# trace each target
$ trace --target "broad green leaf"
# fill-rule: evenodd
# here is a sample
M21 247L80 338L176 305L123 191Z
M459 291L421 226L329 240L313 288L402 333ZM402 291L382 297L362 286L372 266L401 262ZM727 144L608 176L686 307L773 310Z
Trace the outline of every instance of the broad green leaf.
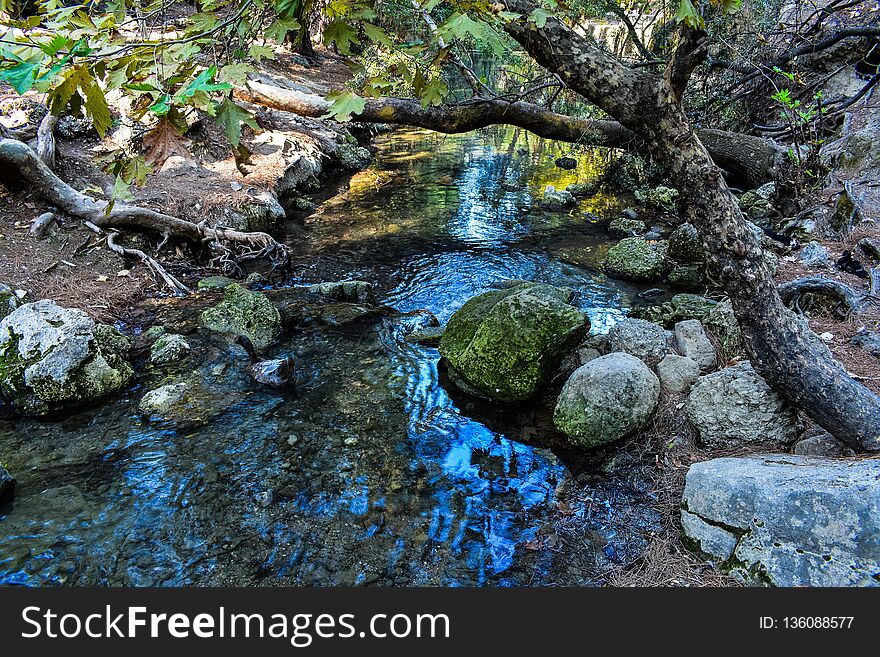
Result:
M163 116L167 114L171 108L171 97L169 94L165 94L153 105L148 110L158 116Z
M242 125L246 125L255 130L259 128L258 124L250 113L246 110L227 98L217 108L216 120L224 129L228 140L233 147L238 147L241 137Z
M197 35L206 33L213 29L219 22L216 15L208 13L198 13L191 16L189 19L191 26L187 31L187 33Z
M538 29L545 27L548 18L553 17L553 12L552 12L540 7L533 10L529 16L529 21L535 24Z
M264 32L264 37L280 42L284 41L288 32L298 32L301 28L300 23L296 20L291 18L287 19L279 18L272 23Z
M429 106L438 106L442 104L448 93L448 87L446 83L443 79L438 77L430 81L423 85L420 95L422 106L426 108Z
M237 63L224 66L220 71L218 75L218 81L225 82L234 85L243 85L247 80L248 74L252 73L256 73L256 69L249 64L243 63Z
M66 37L60 34L56 34L47 42L39 46L47 56L54 56L70 43L70 40Z
M58 115L70 104L75 114L79 112L79 100L75 95L77 88L84 90L88 89L94 83L94 79L87 67L83 65L79 65L74 68L65 75L61 83L57 85L50 92L49 103L53 114Z
M258 64L262 59L275 60L275 53L274 49L266 46L256 44L252 44L249 48L248 53L249 57L253 58Z
M690 0L680 0L679 8L674 18L678 23L682 23L694 29L700 29L705 26L705 21L698 11L694 6Z
M481 31L481 25L465 14L456 12L449 17L445 22L438 26L437 35L448 42L456 39L460 39L468 37L479 38Z
M183 103L194 96L198 92L227 91L233 87L227 83L212 83L211 81L216 74L217 70L216 66L211 66L198 75L187 87L180 91L175 96L175 101L179 103Z
M374 43L389 47L393 46L393 42L384 30L380 27L371 23L366 22L362 23L362 27L367 37Z
M339 91L331 93L327 96L327 100L332 102L326 114L321 118L331 118L339 122L348 122L351 118L352 114L360 114L364 109L366 103L365 99L351 92L345 91Z
M106 99L102 90L96 81L85 90L86 101L85 108L99 136L103 137L112 126L112 119Z
M32 60L24 61L10 67L0 70L0 80L4 80L12 86L18 94L23 94L31 89L36 79L36 74L40 67L42 57Z
M335 43L340 52L346 55L351 55L351 47L359 42L356 30L342 20L334 20L325 28L323 36L325 44L330 43Z

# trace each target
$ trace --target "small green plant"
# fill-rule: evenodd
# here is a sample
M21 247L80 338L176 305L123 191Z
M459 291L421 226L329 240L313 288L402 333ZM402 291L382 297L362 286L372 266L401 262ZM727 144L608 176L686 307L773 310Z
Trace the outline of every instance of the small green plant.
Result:
M822 137L822 119L826 113L821 89L813 94L808 105L798 98L796 88L805 85L796 72L788 71L775 67L774 72L783 77L791 86L779 87L774 84L775 91L770 97L778 106L781 119L787 127L782 135L791 139L791 145L787 153L796 171L793 187L798 192L802 192L819 184L824 173L819 156L819 151L824 141Z

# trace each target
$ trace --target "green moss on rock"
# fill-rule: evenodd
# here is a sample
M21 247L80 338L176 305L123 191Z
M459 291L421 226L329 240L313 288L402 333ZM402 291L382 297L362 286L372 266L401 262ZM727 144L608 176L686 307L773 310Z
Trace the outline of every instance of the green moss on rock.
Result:
M82 311L62 308L50 300L23 305L0 322L0 389L19 411L31 414L41 414L78 403L93 401L118 390L127 384L133 374L129 359L130 345L128 339L110 326L97 324Z
M281 325L280 313L266 296L258 292L250 291L237 284L232 284L225 288L223 301L203 312L201 317L203 325L210 330L220 333L247 336L253 343L257 349L264 349L272 343L280 331Z
M558 364L563 354L589 329L589 321L582 312L570 304L570 291L547 285L523 283L506 289L491 291L472 298L450 318L439 346L441 356L447 361L451 378L462 389L487 398L510 402L528 399L536 394Z
M605 264L605 272L613 277L640 282L652 282L661 280L665 275L669 267L667 259L668 246L665 241L651 242L639 237L630 237L622 240L617 244L609 249Z
M682 293L674 295L671 300L658 305L639 308L632 312L631 316L646 320L663 326L668 329L672 329L677 322L686 320L695 319L702 321L718 303L697 294Z

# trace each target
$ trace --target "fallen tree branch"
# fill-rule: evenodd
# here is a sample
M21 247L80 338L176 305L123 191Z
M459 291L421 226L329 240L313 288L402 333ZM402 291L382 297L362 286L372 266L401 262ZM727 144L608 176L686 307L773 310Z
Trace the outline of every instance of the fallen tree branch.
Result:
M205 221L197 223L138 206L118 202L111 207L107 201L94 199L74 189L55 175L29 146L17 140L3 138L0 142L0 178L22 179L37 193L65 214L81 219L101 229L127 229L152 232L201 244L208 244L212 249L228 259L233 255L229 245L242 248L245 252L236 254L234 259L245 260L267 258L271 260L276 270L285 270L289 265L289 252L286 246L279 243L269 234L261 232L244 232L221 226L211 226Z
M363 123L391 123L423 128L447 134L464 133L493 125L506 124L522 128L547 139L643 152L647 150L643 140L614 120L582 119L561 114L532 103L495 98L477 99L462 104L424 108L418 100L398 98L366 99L364 110L354 118ZM699 136L718 165L746 181L749 187L757 187L773 178L772 170L782 150L773 141L739 133L705 129L697 131ZM312 118L320 118L327 114L330 104L324 97L249 79L244 86L235 89L235 96L248 102Z
M819 276L798 278L778 285L778 291L783 302L790 307L802 313L801 301L806 294L822 296L838 302L838 306L835 310L841 314L843 318L847 318L854 314L859 314L862 309L861 295L851 287L838 281Z

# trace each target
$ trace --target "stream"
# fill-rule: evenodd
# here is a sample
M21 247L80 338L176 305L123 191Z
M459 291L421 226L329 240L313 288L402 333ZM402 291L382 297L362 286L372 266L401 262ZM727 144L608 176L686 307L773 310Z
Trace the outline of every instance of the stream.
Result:
M551 426L552 397L509 409L466 397L446 381L437 350L404 341L425 308L443 322L469 298L509 279L524 279L570 287L599 334L624 316L642 288L608 280L599 267L609 241L597 218L610 215L625 202L600 194L565 212L540 211L536 203L545 185L588 182L601 174L609 157L597 151L577 152L578 169L565 172L553 163L569 149L508 128L456 136L402 130L381 138L375 162L323 201L303 225L287 227L295 265L294 287L329 280L360 279L374 284L379 303L401 312L345 318L331 307L318 319L284 334L267 355L294 354L299 380L295 392L260 388L243 373L244 353L218 337L190 329L193 357L178 367L153 372L140 361L132 388L102 404L49 418L0 419L0 459L18 481L16 500L0 510L0 584L151 586L210 585L326 585L465 586L598 585L609 570L633 560L659 525L647 483L604 466L603 458L568 451ZM136 410L142 394L177 377L189 377L211 392L210 413L190 425L155 424Z

